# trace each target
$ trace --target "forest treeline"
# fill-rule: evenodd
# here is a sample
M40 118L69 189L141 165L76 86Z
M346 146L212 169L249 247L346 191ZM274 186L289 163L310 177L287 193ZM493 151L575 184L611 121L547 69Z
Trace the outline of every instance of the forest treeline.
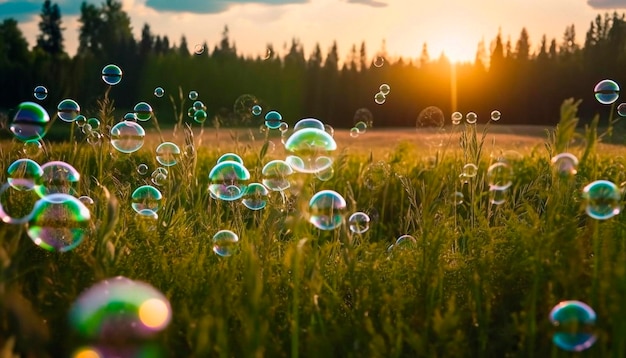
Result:
M235 100L242 94L254 94L266 110L278 110L289 124L303 117L315 117L337 127L351 127L356 109L366 107L373 112L375 126L414 126L419 112L430 105L440 107L448 117L453 110L477 112L480 121L486 121L493 109L501 110L504 123L553 124L558 120L560 102L569 97L584 99L579 111L584 119L596 113L605 114L611 109L594 101L593 88L598 81L608 78L626 86L626 22L623 14L606 14L593 19L581 43L573 24L567 27L561 39L542 37L540 44L532 44L526 29L522 29L517 40L505 39L498 33L488 45L484 42L478 43L475 62L452 65L444 55L431 58L425 43L419 59L388 58L383 49L370 53L364 42L352 46L347 58L341 59L335 42L324 52L318 43L311 54L305 54L301 43L294 38L282 57L268 44L268 57L246 57L238 52L225 26L221 41L211 48L206 43L189 45L183 35L176 43L166 36L154 34L148 24L144 24L139 40L133 37L130 19L118 1L106 0L99 5L83 3L80 10L79 46L75 56L69 57L64 49L62 17L58 5L46 0L42 6L37 43L31 50L14 18L4 19L0 24L0 109L7 110L26 100L33 100L33 88L38 85L46 85L50 94L43 104L52 114L59 100L71 98L79 102L85 114L96 114L96 100L102 97L107 87L100 77L102 67L113 62L123 69L123 80L110 91L121 116L141 100L153 105L161 123L174 122L175 115L167 94L178 98L179 88L186 94L191 90L198 91L211 117L218 118L223 126L242 125L232 111ZM375 104L374 97L382 83L390 84L391 91L383 105ZM166 90L166 96L158 98L152 94L158 85ZM452 100L452 73L456 74L456 104ZM373 66L373 59L380 56L387 60L382 67Z

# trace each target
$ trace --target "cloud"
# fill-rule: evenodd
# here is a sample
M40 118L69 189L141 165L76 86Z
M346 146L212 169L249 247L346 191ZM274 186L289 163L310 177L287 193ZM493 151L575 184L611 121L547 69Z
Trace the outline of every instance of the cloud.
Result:
M587 4L593 8L598 9L607 9L626 8L626 0L587 0Z
M188 0L181 0L177 1L167 0L147 0L145 5L159 11L187 12L200 13L218 13L228 10L232 5L249 3L255 4L280 5L302 3L306 3L310 0L212 0L208 1Z
M7 1L0 1L0 18L14 18L20 22L29 20L33 15L38 15L41 11L43 4L43 0L9 0ZM83 0L59 0L55 1L53 0L52 4L58 4L62 16L65 15L76 15L80 13L80 6ZM86 2L97 4L103 2L94 0Z
M385 7L389 4L380 1L372 0L348 0L348 3L362 4L374 7Z

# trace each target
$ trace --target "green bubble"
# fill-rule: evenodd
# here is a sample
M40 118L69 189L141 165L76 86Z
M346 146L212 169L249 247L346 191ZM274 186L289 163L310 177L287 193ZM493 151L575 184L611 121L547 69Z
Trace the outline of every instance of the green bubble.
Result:
M309 222L317 228L321 230L333 230L339 227L343 222L347 205L345 199L338 193L332 190L322 190L314 195L309 202Z
M148 103L144 102L138 102L134 107L134 111L136 118L140 121L147 121L151 118L153 114L153 110L152 108Z
M586 211L587 215L594 219L601 220L606 220L620 213L621 209L620 204L621 194L617 186L612 182L604 180L597 180L584 187L583 192L583 198L586 204Z
M94 118L92 117L87 120L86 124L88 124L92 130L96 130L99 129L100 125L100 121L96 118Z
M268 189L263 185L259 183L250 183L247 187L243 196L242 203L245 207L251 210L260 210L266 207L267 203L267 198L269 193Z
M90 220L91 216L88 208L79 200L73 196L61 193L54 193L46 196L37 201L32 211L30 220L28 221L27 230L28 235L35 244L49 251L54 251L65 252L73 249L79 245L84 239L88 233Z
M194 121L196 121L198 123L202 123L207 119L208 115L206 111L204 110L197 110L199 111L195 111L193 115Z
M555 345L561 349L572 352L580 352L589 348L595 343L597 338L594 332L594 328L596 321L596 313L590 306L580 301L571 300L573 301L563 301L556 305L551 311L549 317L551 323L555 329L552 340Z
M325 127L323 122L315 118L304 118L295 123L294 128L293 127L294 132L307 128L313 128L325 131Z
M122 71L118 66L113 64L109 64L102 69L102 80L107 84L112 86L117 84L121 81L122 77Z
M161 207L163 198L161 192L156 188L150 185L144 185L139 187L132 193L131 198L132 202L131 205L135 212L139 213L145 210L150 210L156 213Z
M244 163L242 158L238 155L234 153L226 153L221 156L220 156L216 162L216 164L218 164L225 161L234 161L239 163L243 165Z
M275 111L270 111L266 113L265 118L265 125L270 129L278 129L280 125L282 122L282 116L279 112Z
M24 142L32 140L37 140L41 139L45 136L50 119L50 118L46 110L39 104L32 102L21 102L18 106L10 126L10 130L17 139Z
M75 121L80 113L80 108L79 104L75 101L71 99L64 99L58 104L57 109L57 114L59 118L63 121L67 122L71 122Z
M40 165L36 162L30 159L18 159L9 166L7 170L7 180L9 185L15 189L25 191L31 190L41 185L42 183L42 179L43 171Z
M332 136L323 130L315 128L306 128L295 131L285 142L285 149L294 154L287 157L286 161L295 171L306 173L314 173L326 169L332 164L332 160L326 160L329 156L331 152L337 149L336 143ZM323 160L319 160L320 156Z
M250 173L241 163L234 161L226 160L215 165L209 173L209 181L210 179L209 191L219 200L231 201L239 199L245 194L247 183L250 179Z
M59 193L69 194L71 195L75 194L80 177L80 173L71 165L62 161L53 161L45 163L41 167L42 172L41 179L41 185L35 187L35 190L42 198L50 194Z

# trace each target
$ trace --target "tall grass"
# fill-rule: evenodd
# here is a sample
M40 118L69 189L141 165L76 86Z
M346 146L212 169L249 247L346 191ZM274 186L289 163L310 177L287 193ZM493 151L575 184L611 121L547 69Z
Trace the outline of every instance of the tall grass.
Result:
M67 323L67 310L80 293L98 281L119 275L150 283L170 298L174 321L154 339L166 357L325 356L356 357L449 356L528 357L571 356L552 345L548 313L560 300L575 299L587 302L598 312L597 343L580 356L626 356L626 220L621 215L601 223L586 216L580 194L583 186L598 178L622 182L624 158L597 153L598 118L585 130L585 147L570 148L575 137L577 101L564 101L560 125L547 136L545 148L536 148L512 160L515 176L504 205L494 205L489 198L486 169L496 159L486 155L485 133L468 124L451 136L447 149L436 151L434 162L424 157L409 142L389 150L385 158L374 158L366 153L339 153L335 163L335 176L326 182L302 175L285 194L271 193L266 209L253 213L237 202L221 202L211 199L207 191L209 170L221 152L199 145L192 132L181 125L187 154L171 170L167 183L161 187L165 200L157 221L140 220L130 206L130 193L148 180L134 171L139 162L157 167L152 153L145 149L131 155L116 154L106 140L95 146L77 143L49 144L37 161L66 160L83 173L78 193L93 197L93 232L75 251L61 254L43 251L28 239L23 226L0 225L0 356L66 356L84 342L72 332ZM351 233L345 225L332 232L319 231L306 221L307 202L315 191L331 188L344 195L351 211L369 211L372 217L371 230L361 235ZM212 253L211 236L220 229L230 229L241 237L239 253L225 259ZM569 150L581 158L577 176L569 180L556 176L550 165L551 155ZM273 158L266 145L262 151L240 151L255 180L259 182L262 165ZM389 165L389 174L373 186L366 179L368 166L381 160ZM418 244L410 250L386 250L401 234L414 235ZM478 164L479 174L464 184L457 180L464 163ZM17 148L7 148L0 159L2 173L17 156ZM101 114L104 126L112 124L112 104L104 99ZM451 196L457 191L464 193L464 203L456 206Z

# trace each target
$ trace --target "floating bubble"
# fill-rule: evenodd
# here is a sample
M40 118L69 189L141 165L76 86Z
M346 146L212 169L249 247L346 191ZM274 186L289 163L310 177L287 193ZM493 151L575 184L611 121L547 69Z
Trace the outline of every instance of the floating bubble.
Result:
M474 164L472 163L468 163L463 166L462 172L461 174L466 177L469 178L473 178L477 175L478 171L478 167Z
M14 225L27 223L30 218L33 207L39 197L33 190L17 190L8 183L4 183L0 188L0 221L9 224L14 224Z
M165 93L165 90L161 87L156 87L154 90L154 95L159 98L163 97Z
M189 99L193 101L197 100L198 96L198 92L194 90L193 90L189 92L188 97Z
M373 61L373 63L374 67L379 68L383 66L385 62L385 58L382 56L376 56Z
M88 144L93 145L99 144L101 142L102 136L99 132L95 131L91 131L87 136L87 140L86 138Z
M99 129L100 125L100 121L96 118L92 117L87 120L86 125L89 125L92 130L96 130Z
M50 194L59 193L74 195L80 178L79 172L71 165L62 161L53 161L45 163L41 167L42 172L41 179L41 185L35 187L35 190L42 198Z
M132 201L131 205L135 212L139 213L144 210L150 210L156 213L161 207L163 198L161 192L156 188L150 185L143 185L134 190L131 196Z
M334 129L331 125L325 124L324 125L324 130L329 134L334 137Z
M84 195L78 198L79 201L83 203L86 207L90 207L94 205L95 204L94 200L91 197Z
M168 172L165 168L161 167L159 167L155 169L151 175L151 181L154 185L161 186L165 184L167 180Z
M303 118L296 122L293 128L294 132L307 128L313 128L325 131L324 123L318 119L314 118Z
M358 128L354 127L350 129L349 133L350 137L355 138L357 138L360 134L360 132Z
M626 103L620 103L617 107L617 112L620 117L626 117Z
M557 175L564 178L574 176L577 172L578 160L576 156L570 153L561 153L554 156L551 160L551 162Z
M221 156L220 156L216 162L216 164L218 164L225 161L233 161L238 163L242 165L244 164L243 159L238 155L234 153L226 153Z
M321 181L327 181L331 180L334 176L335 171L333 167L332 166L332 161L329 157L324 157L328 159L327 160L331 161L331 166L328 166L327 168L320 171L314 173L315 177Z
M259 105L254 105L251 110L252 114L256 116L259 116L262 112L262 107Z
M80 244L88 233L91 216L88 208L79 200L75 197L64 193L56 193L45 196L36 202L27 225L27 234L35 244L49 251L55 251L64 252L72 250Z
M281 133L281 135L285 135L289 128L289 125L285 122L281 122L278 128L278 129Z
M286 161L294 170L304 173L314 173L326 169L332 165L332 160L329 156L331 152L337 149L337 145L332 136L322 130L314 128L306 128L295 131L285 142L285 149L293 154L287 157Z
M81 128L81 132L82 130L83 134L85 134L87 135L92 132L92 128L90 124L89 123L85 123Z
M380 105L384 104L386 100L386 96L381 92L379 92L375 94L374 99L375 103L379 105Z
M130 121L135 122L137 121L137 117L135 113L133 112L129 112L125 114L123 118L124 121Z
M386 184L391 174L391 168L388 164L383 161L373 163L369 164L366 168L363 177L363 182L366 187L372 190L380 189L384 184Z
M338 193L332 190L323 190L316 193L309 201L309 222L311 223L317 228L321 230L333 230L339 227L343 222L347 205L345 199Z
M10 126L10 130L17 139L23 141L37 140L41 139L45 136L50 119L50 118L46 110L39 104L32 102L21 102L18 106Z
M513 171L511 167L508 163L504 161L500 161L493 164L488 168L487 175L488 183L492 188L499 189L508 189L512 185Z
M32 157L36 156L40 154L43 148L43 144L40 140L32 139L34 140L29 140L24 142L23 151L24 155Z
M268 47L265 52L265 54L263 58L265 60L269 60L271 57L272 59L273 53L272 49Z
M213 245L213 251L219 256L223 257L227 257L231 256L236 252L238 248L239 238L235 233L229 230L220 230L214 235L212 239Z
M464 200L464 196L462 192L456 191L452 194L452 201L456 206L463 204Z
M356 123L354 127L357 128L360 134L364 134L367 130L367 125L365 122L361 121L360 121Z
M74 121L75 124L80 128L82 128L86 123L87 125L87 118L83 115L81 114L80 113Z
M194 47L194 53L197 55L201 55L205 50L205 46L202 44L196 44Z
M493 110L495 111L492 111L490 117L492 121L499 121L501 117L501 112L497 110Z
M137 119L137 120L142 121L147 121L151 118L153 114L153 110L152 108L148 103L144 102L138 102L134 107L134 112Z
M466 115L466 122L469 124L475 124L477 121L477 117L478 117L476 113L472 112L468 112Z
M619 97L620 89L619 85L614 81L609 79L605 79L597 83L594 89L594 93L595 97L599 103L604 104L611 104L615 102Z
M621 194L617 186L612 182L604 180L597 180L584 187L583 192L583 198L586 204L586 214L592 218L599 220L606 220L620 213L621 208L620 207Z
M204 110L197 110L199 111L194 111L193 118L197 123L204 123L206 120L208 116L207 112Z
M30 159L18 159L9 166L7 170L7 180L9 185L16 190L25 191L31 190L42 184L42 179L43 171L40 165L36 162Z
M260 210L266 207L267 203L267 197L269 193L268 189L263 185L259 183L250 183L247 187L243 196L242 203L245 207L251 210Z
M172 312L169 301L162 293L152 286L144 282L132 280L121 276L99 282L82 293L72 305L69 312L69 322L72 328L84 338L95 339L101 342L121 342L149 338L166 327L170 323Z
M489 198L491 203L495 205L501 205L505 203L507 198L508 190L508 188L493 187L493 186L489 188Z
M390 92L390 86L388 84L384 83L380 85L379 88L380 93L381 93L385 96L387 96Z
M252 116L252 109L255 105L259 105L259 100L253 95L249 94L245 94L240 96L236 99L234 103L233 110L236 115L240 120L245 121L250 120Z
M110 64L105 66L102 70L102 80L107 84L112 86L117 84L121 81L122 77L122 71L118 66L113 64Z
M262 172L262 177L263 175L262 183L269 189L273 191L282 191L290 187L290 183L288 179L293 173L293 169L285 161L279 160L273 160L264 165Z
M280 125L282 122L282 116L279 112L275 111L270 111L266 113L265 118L265 125L270 129L278 129Z
M596 313L591 307L584 303L579 301L572 300L570 301L563 301L556 305L551 311L549 317L551 323L554 327L555 331L552 338L553 343L558 347L564 350L572 352L580 352L589 348L595 343L597 338L594 332L594 328L596 321Z
M73 122L77 117L80 113L80 107L77 102L71 99L64 99L58 104L57 109L58 110L57 114L60 119L66 122Z
M138 174L142 175L146 175L147 174L149 169L147 164L142 163L137 166L137 170Z
M47 88L43 86L39 85L34 88L34 92L33 93L34 97L38 100L43 100L47 98L48 92Z
M389 246L388 251L390 253L395 252L399 252L411 250L415 250L417 247L417 240L411 235L406 234L397 238L397 239L393 245Z
M169 142L162 142L156 149L156 160L162 165L167 167L175 165L178 161L181 153L180 148L175 143Z
M231 201L239 199L245 194L247 183L250 179L250 173L241 163L234 161L227 160L217 164L212 169L209 174L210 183L209 190L216 198L220 200Z
M441 147L444 143L444 136L445 132L444 123L444 115L441 109L435 106L429 106L422 110L419 114L416 121L416 126L418 133L424 135L424 139L427 144L432 147Z
M363 122L366 123L367 127L372 127L373 125L373 115L371 111L369 109L365 108L359 108L355 113L353 119L353 123L355 124L359 122Z
M458 112L453 112L451 115L451 121L453 125L459 125L461 122L463 118L463 117L462 113Z
M370 218L366 213L362 212L355 212L349 217L348 222L349 227L350 231L356 234L363 234L369 230Z
M193 107L195 111L202 110L206 110L206 107L202 101L197 100L197 101L194 102L192 106Z
M120 152L129 154L138 150L143 146L145 135L145 131L142 126L135 122L129 121L122 121L113 126L110 131L111 145Z

